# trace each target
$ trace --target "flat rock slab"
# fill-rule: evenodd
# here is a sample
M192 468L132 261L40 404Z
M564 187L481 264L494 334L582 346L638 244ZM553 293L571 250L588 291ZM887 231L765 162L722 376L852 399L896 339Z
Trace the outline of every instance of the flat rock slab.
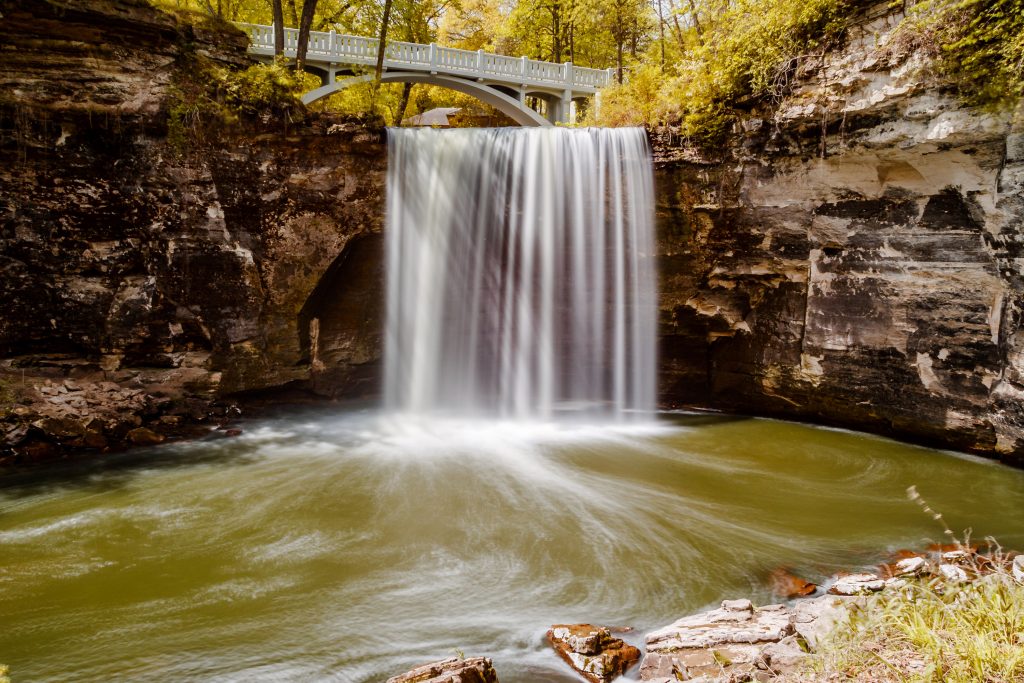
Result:
M844 596L852 596L869 594L875 592L881 591L885 586L885 581L875 574L864 573L846 575L838 577L833 584L828 590L829 594Z
M607 683L621 675L640 659L641 654L638 649L613 636L608 628L585 624L562 624L553 626L547 633L548 640L557 653L577 672L593 683Z
M423 665L401 675L389 678L386 683L498 683L498 679L489 658L478 657L466 659L452 658Z
M755 608L749 600L723 601L721 608L681 619L666 627L650 633L646 636L647 651L640 669L640 679L649 681L705 680L712 681L736 679L744 680L761 672L776 671L796 663L804 654L796 638L791 611L781 604Z

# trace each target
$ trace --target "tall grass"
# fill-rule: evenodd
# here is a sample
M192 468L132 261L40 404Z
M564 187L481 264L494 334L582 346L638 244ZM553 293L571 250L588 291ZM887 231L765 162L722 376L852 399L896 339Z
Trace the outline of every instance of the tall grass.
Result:
M900 590L881 594L869 600L864 607L852 611L850 619L826 640L813 664L813 672L822 679L910 683L1021 683L1024 679L1024 589L1002 567L969 583L955 584L942 580L914 581Z
M822 643L807 670L792 681L866 681L881 683L1024 683L1024 586L1014 578L1011 558L990 538L988 554L973 552L968 531L961 540L950 529L942 515L929 507L912 486L907 495L938 523L960 551L959 563L969 580L960 582L938 575L911 580L898 589L885 591L850 609L850 618L835 629Z

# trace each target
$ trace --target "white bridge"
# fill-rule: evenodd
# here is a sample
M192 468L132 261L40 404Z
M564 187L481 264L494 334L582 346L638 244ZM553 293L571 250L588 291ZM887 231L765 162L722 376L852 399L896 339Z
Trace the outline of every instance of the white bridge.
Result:
M439 46L395 41L386 41L383 82L424 83L445 87L471 95L492 106L523 126L549 126L557 122L570 122L572 101L588 98L613 80L614 69L602 70L578 67L569 62L561 64ZM358 67L376 67L378 39L336 33L332 32L310 32L305 69L321 77L322 85L304 95L302 99L307 104L357 83L372 81L374 76ZM274 58L274 27L265 25L239 24L250 36L249 53L268 62ZM295 59L298 39L298 29L285 28L284 57ZM546 101L546 117L526 105L528 95Z

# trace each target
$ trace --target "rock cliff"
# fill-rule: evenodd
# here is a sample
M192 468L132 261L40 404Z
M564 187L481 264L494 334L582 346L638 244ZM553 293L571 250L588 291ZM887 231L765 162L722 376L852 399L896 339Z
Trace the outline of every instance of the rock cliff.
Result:
M360 277L378 287L382 275L371 267L346 267L349 254L368 255L378 249L382 212L384 156L382 131L325 122L255 134L252 130L184 150L167 143L169 87L197 55L229 69L247 65L244 35L227 27L200 29L157 11L140 0L112 0L101 2L6 2L0 19L6 37L0 62L0 388L8 421L6 447L21 449L37 440L55 446L81 446L84 433L100 448L123 440L128 431L145 421L156 427L223 414L225 407L209 403L232 393L303 382L332 394L372 391L372 365L379 355L379 306L359 306ZM339 308L334 299L343 299L349 328L321 346L317 334L319 311ZM323 275L348 273L338 291L313 296ZM133 392L131 403L102 388L112 381ZM110 420L110 408L123 407L125 420ZM65 378L83 385L68 393ZM27 404L12 413L11 399ZM51 429L51 417L62 421L60 430ZM330 382L314 382L320 369Z
M880 432L942 446L990 454L1020 465L1024 444L1021 313L1021 223L1024 218L1024 131L1011 114L966 109L915 52L902 48L893 33L901 17L882 4L853 29L846 48L799 68L793 93L775 108L748 112L725 161L700 159L662 130L656 140L662 257L662 400L750 413L778 415Z
M229 407L215 402L242 392L296 385L330 397L375 392L381 348L382 238L385 144L381 129L310 118L303 125L229 135L183 152L167 142L169 87L196 54L230 69L245 66L244 37L226 27L196 28L152 9L140 0L6 1L0 22L8 39L0 51L0 396L7 406L0 436L9 460L28 457L32 444L102 448L125 440L130 430L222 415ZM687 405L837 424L990 455L1019 464L1024 456L1024 356L1021 218L1024 214L1024 133L1010 114L967 109L891 32L901 18L882 6L863 18L843 50L798 67L792 94L775 108L752 107L723 158L702 159L665 129L651 135L656 158L661 286L661 401L666 405ZM109 418L119 401L130 408L127 422Z

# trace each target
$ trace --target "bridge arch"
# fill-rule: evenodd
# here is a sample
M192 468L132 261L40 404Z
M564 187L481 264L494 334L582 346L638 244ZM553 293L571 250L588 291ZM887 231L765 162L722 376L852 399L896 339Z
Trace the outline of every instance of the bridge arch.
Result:
M551 126L552 123L514 97L488 84L448 75L408 71L389 71L382 74L381 82L423 83L447 88L470 95L494 107L520 125L530 127ZM373 81L374 74L352 77L328 83L303 95L302 100L306 105L353 85Z

